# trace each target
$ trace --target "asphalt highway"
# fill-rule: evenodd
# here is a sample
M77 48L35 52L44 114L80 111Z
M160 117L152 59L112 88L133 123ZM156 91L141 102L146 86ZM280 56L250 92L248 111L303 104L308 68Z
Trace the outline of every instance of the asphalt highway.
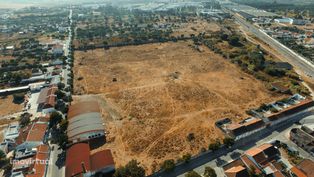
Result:
M252 24L244 19L235 14L234 13L234 17L236 21L237 22L242 26L245 31L249 32L254 35L262 41L264 42L284 56L286 58L282 58L282 60L287 62L294 66L298 70L304 73L304 74L312 79L314 79L314 64L304 58L283 45L279 42L268 35L257 27Z

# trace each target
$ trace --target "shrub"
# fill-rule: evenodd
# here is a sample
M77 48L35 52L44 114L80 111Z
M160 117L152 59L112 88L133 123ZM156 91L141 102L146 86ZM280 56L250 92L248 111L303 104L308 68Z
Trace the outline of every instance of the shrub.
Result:
M182 156L182 158L183 162L187 163L191 160L191 156L192 157L190 153L188 153Z
M123 167L121 167L117 168L113 176L114 177L144 177L145 175L145 169L139 165L141 164L139 163L135 160L131 160L128 164Z
M187 139L189 142L195 139L194 133L189 133L187 137Z
M172 171L175 167L175 163L173 159L168 159L170 160L165 160L161 166L161 168L165 170L167 172L168 172Z
M221 145L221 144L219 140L217 140L213 143L209 144L209 145L208 149L214 151L219 149Z
M205 177L217 177L217 175L214 169L210 167L205 167L204 176Z
M230 147L231 146L235 143L235 140L233 138L229 137L225 137L223 140L223 142L226 146Z
M197 173L198 172L193 171L189 171L185 176L186 177L200 177L202 176Z
M17 94L13 94L13 102L18 104L24 102L25 97L25 93L15 93Z

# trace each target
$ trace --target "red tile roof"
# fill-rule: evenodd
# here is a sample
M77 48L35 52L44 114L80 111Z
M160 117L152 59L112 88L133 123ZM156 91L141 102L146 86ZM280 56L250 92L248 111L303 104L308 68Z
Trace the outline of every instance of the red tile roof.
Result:
M274 172L273 176L274 174L274 177L286 177L279 171L275 171L277 172Z
M291 172L295 175L297 176L295 177L307 177L307 175L296 167L295 166L291 168Z
M268 116L268 118L270 121L274 121L279 119L283 117L285 116L283 115L287 115L292 113L298 109L304 109L310 106L313 106L314 105L314 101L310 99L304 99L306 100L301 100L299 104L293 105L287 108L276 113L274 113Z
M241 156L241 158L242 160L248 168L254 168L256 174L261 174L262 173L260 169L254 164L256 163L254 163L245 155Z
M45 133L47 128L47 124L43 123L33 123L31 130L30 130L26 139L26 141L43 141Z
M84 143L80 143L72 146L67 150L66 157L66 177L71 177L77 175L82 174L83 170L82 165L83 162L86 170L86 171L90 171L90 158L89 160L90 153L90 149L88 144Z
M56 102L56 96L54 95L49 95L46 99L45 101L44 108L51 108L55 106Z
M104 150L96 153L92 155L91 154L92 171L95 171L101 169L106 166L114 165L114 161L110 150L108 149L106 150Z
M66 160L66 177L71 177L76 175L81 176L82 176L83 170L82 165L83 163L87 172L89 171L94 172L106 167L110 166L115 164L114 163L113 158L110 150L104 150L91 155L90 152L90 148L88 144L86 143L80 143L72 145L67 151Z
M298 169L304 173L306 175L308 176L306 177L314 177L314 162L308 159L304 159L301 163L297 165Z
M48 158L49 153L48 150L49 149L48 145L41 145L37 147L37 153L35 157L36 160L32 172L33 170L33 173L25 176L28 177L42 177L44 176L47 165L46 163L45 165L45 161L48 160L49 156Z
M250 177L249 173L248 173L247 169L241 166L235 166L237 167L233 167L225 171L226 176L229 177Z

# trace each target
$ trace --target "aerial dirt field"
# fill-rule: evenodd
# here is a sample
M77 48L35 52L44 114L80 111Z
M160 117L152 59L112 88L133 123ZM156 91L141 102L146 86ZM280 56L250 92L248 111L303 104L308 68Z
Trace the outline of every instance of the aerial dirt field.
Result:
M117 166L125 164L132 159L138 159L150 174L152 169L159 168L159 164L167 159L176 159L187 153L196 154L203 148L207 148L210 142L223 137L221 131L214 126L216 120L228 117L235 121L248 117L245 113L247 109L259 106L263 103L273 101L283 97L281 95L277 95L268 91L262 82L243 72L235 65L204 47L204 51L200 52L194 49L191 42L152 44L114 48L107 50L101 49L86 51L75 51L74 82L75 101L90 99L98 100L102 108L107 133L107 143L101 148L110 148L114 155L115 161ZM187 137L190 134L194 134L194 139L188 141Z
M3 116L4 116L18 112L22 111L23 107L23 104L17 104L13 103L13 97L11 94L10 96L4 97L0 97L0 117Z

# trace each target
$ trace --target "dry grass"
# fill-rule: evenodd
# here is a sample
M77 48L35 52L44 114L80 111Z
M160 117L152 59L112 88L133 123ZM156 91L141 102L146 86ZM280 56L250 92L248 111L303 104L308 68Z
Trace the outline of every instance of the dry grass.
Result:
M115 48L108 50L99 49L86 52L75 52L74 83L74 93L79 94L93 94L74 97L76 101L96 98L101 104L108 134L108 143L101 148L112 148L117 165L122 165L133 159L138 159L148 171L152 169L152 164L159 164L164 160L170 158L176 159L186 153L197 154L201 148L207 148L208 144L214 140L223 137L222 133L214 126L215 121L221 118L229 117L235 121L246 118L245 111L250 108L256 107L263 103L277 100L280 96L268 92L263 83L244 73L237 67L221 57L206 49L201 53L192 48L188 42L153 44ZM190 132L195 135L194 141L188 141L187 136ZM113 83L113 77L118 81Z
M13 97L11 94L10 96L4 97L0 97L0 116L4 116L18 112L22 111L23 107L23 104L17 104L13 103Z
M180 24L180 27L176 29L174 29L173 36L180 36L182 35L189 36L192 34L197 35L202 32L216 32L220 30L221 29L219 25L213 22L210 22L210 23L204 20L203 20L198 19L193 22L186 23L184 24Z

